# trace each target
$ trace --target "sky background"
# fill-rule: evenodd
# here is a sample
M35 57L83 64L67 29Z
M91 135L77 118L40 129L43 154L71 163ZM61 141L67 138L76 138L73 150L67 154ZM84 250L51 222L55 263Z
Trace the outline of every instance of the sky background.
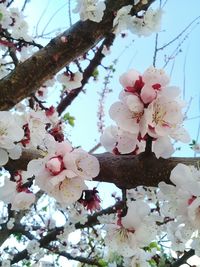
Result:
M185 123L185 127L189 132L192 139L198 140L200 107L199 103L200 95L200 54L199 50L200 44L200 27L197 21L182 36L157 55L157 60L156 67L163 68L166 57L172 57L169 63L165 68L166 72L171 76L171 84L179 87L185 91L185 101L190 104ZM113 60L118 59L115 65L116 71L108 87L112 92L107 95L105 102L105 125L109 126L112 122L108 116L108 112L110 105L118 99L118 95L122 88L119 83L119 76L128 70L132 68L136 69L142 73L150 66L152 65L155 46L155 33L149 37L138 37L128 32L126 38L118 37L111 49L112 53L103 60L103 66L109 66ZM105 74L103 67L99 67L100 75L98 81L94 82L91 78L90 83L85 86L86 94L81 93L79 96L67 110L70 114L76 118L75 123L75 127L67 126L67 136L72 142L74 146L81 146L88 151L96 145L99 141L100 134L97 125L97 118L99 95L103 88L103 82ZM69 0L32 0L27 6L25 10L25 14L30 25L30 33L40 36L53 31L53 33L37 40L45 44L50 40L46 37L53 37L57 34L68 28L70 24L68 14ZM162 46L170 41L182 32L195 18L199 16L199 0L190 1L176 0L169 0L165 3L161 29L158 39L158 47ZM112 203L108 199L109 190L117 190L112 186L107 184L106 188L99 186L101 198L107 200L105 207ZM176 147L181 147L181 150L176 152L176 156L193 156L194 152L190 149L189 145L182 145L178 143ZM55 99L59 100L56 93L59 87L50 90L49 96L49 103L55 103ZM23 4L25 0L18 0L16 5L20 8ZM78 20L78 15L72 15L72 23ZM71 6L73 10L75 5L75 1L71 0ZM179 52L175 57L173 53L178 48ZM154 7L159 6L159 1L155 1ZM103 148L99 148L96 152L104 152ZM190 119L196 117L196 119Z

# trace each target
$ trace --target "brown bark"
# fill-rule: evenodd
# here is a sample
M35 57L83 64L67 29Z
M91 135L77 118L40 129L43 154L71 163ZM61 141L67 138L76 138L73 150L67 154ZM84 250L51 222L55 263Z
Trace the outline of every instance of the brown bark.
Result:
M200 158L186 158L180 157L165 159L157 159L153 153L147 153L149 154L142 153L136 156L128 155L114 155L110 153L104 153L100 154L95 154L99 161L100 165L100 171L99 175L92 180L104 182L113 183L120 188L125 188L129 189L140 185L151 186L157 186L160 181L164 181L167 183L171 183L169 179L171 170L179 163L182 163L188 165L196 165ZM26 151L20 159L14 161L12 160L6 165L6 169L13 171L17 169L21 169L25 170L27 164L31 159L35 158L39 158L41 156L36 152L30 152Z
M0 110L7 110L13 107L16 103L29 96L39 88L43 83L54 75L65 66L87 51L111 32L113 31L113 21L115 12L122 7L133 3L133 0L106 0L106 11L104 12L104 16L101 22L97 23L90 21L79 21L70 28L57 37L51 40L49 44L40 50L24 62L20 64L7 76L0 81ZM133 7L132 14L135 14L141 10L147 9L154 0L147 0L148 3L144 5L140 3ZM65 36L67 39L67 43L62 43L60 36Z

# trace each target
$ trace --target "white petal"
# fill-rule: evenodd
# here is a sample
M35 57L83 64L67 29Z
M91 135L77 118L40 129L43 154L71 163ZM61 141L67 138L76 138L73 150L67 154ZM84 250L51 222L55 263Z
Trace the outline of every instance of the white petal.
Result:
M102 146L104 146L107 151L112 152L112 150L113 150L115 146L117 141L117 137L118 129L116 126L110 125L112 126L107 127L104 131L100 138L100 143L101 141Z
M0 187L0 200L4 201L6 203L11 203L16 193L16 183L11 181L7 178L4 181L4 186Z
M157 139L157 140L153 142L153 151L155 154L157 158L161 157L166 159L170 157L171 157L172 153L173 155L174 149L171 143L170 138L169 139L166 135L165 137L161 137Z
M14 160L19 159L22 153L22 148L18 145L14 145L16 146L12 149L9 149L7 150L9 154L9 157Z
M5 165L8 161L8 154L6 150L0 148L0 166L1 166Z

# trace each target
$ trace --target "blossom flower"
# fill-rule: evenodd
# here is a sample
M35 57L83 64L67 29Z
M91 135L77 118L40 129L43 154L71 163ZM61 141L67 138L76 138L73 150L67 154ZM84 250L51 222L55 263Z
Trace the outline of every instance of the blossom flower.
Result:
M8 158L16 159L20 157L21 153L21 149L20 149L19 145L15 144L18 142L22 139L24 134L22 129L15 119L15 116L9 112L5 111L1 111L3 112L0 112L0 166L4 165L8 162Z
M170 176L170 180L172 181L175 186L171 185L168 185L163 182L158 185L164 197L164 213L166 209L165 202L167 202L168 209L169 211L168 216L174 217L179 216L179 219L184 223L193 227L193 230L200 229L200 214L199 210L200 202L200 171L195 168L196 167L191 166L187 166L183 164L178 164L172 171Z
M11 210L25 210L29 208L31 204L35 202L35 196L31 191L26 188L22 188L19 184L13 181L10 181L7 177L4 181L4 185L1 187L0 188L0 200L7 204L11 203Z
M157 158L159 158L161 157L166 159L170 157L173 154L174 150L173 146L169 137L167 136L163 136L165 137L160 137L153 141L152 146L152 150L155 154Z
M190 240L192 235L194 231L192 228L193 227L189 227L186 225L182 224L181 225L179 221L173 221L169 223L168 223L166 227L167 227L167 235L171 243L171 248L175 251L184 251L186 247L186 243Z
M15 219L14 218L10 218L8 222L7 223L7 229L10 230L14 227Z
M93 156L87 153L87 152L80 148L76 149L75 148L72 152L67 155L64 156L63 161L66 168L71 170L78 176L89 179L92 179L92 177L96 177L98 175L99 171L99 163L97 159Z
M129 27L130 31L139 36L148 36L155 32L159 32L161 27L162 9L152 10L154 9L148 9L143 15L142 17L137 17L135 16L131 18L130 26Z
M28 34L28 25L26 21L24 19L23 13L18 10L20 9L16 8L10 8L10 15L13 21L13 24L11 28L10 26L11 32L11 34L13 38L18 39L23 39L28 42L32 40L32 39Z
M28 209L31 205L32 204L35 202L35 195L33 193L29 192L22 192L24 191L20 192L16 194L14 199L11 204L12 204L12 209L15 210L24 210Z
M122 101L118 102L116 102L110 107L109 114L111 118L115 121L116 121L117 125L125 131L127 131L134 134L138 134L139 132L139 123L141 118L143 114L144 106L139 97L135 95L127 94L122 99Z
M99 22L101 21L106 7L104 2L96 0L77 0L77 5L75 9L72 11L75 13L79 13L80 15L81 20L85 21L86 20L88 19L95 22Z
M120 101L116 102L110 107L109 114L111 118L116 122L117 127L112 126L106 129L101 137L101 142L109 152L125 154L133 152L134 154L144 151L146 139L150 136L153 140L152 149L158 159L160 157L169 158L174 151L174 149L171 143L171 138L186 143L190 141L189 135L182 125L184 116L183 117L182 110L185 105L186 104L179 99L180 92L179 88L174 86L169 86L169 78L163 69L156 69L155 67L151 66L142 74L137 71L132 69L120 76L120 82L123 88L119 96Z
M5 4L1 3L0 6L0 12L1 16L0 19L0 25L3 27L1 28L7 29L12 22L12 19L11 19L9 11L7 9Z
M116 151L122 154L127 154L133 152L136 148L137 142L138 144L137 138L137 134L133 134L129 132L125 131L124 131L116 126L110 126L106 128L100 138L100 141L107 151L111 152Z
M121 84L127 93L128 92L139 94L141 90L144 85L141 74L136 70L134 69L132 69L127 72L121 75L119 79L119 80Z
M130 257L135 255L138 248L141 248L148 245L155 237L154 225L152 221L150 222L148 216L150 212L150 207L144 202L139 200L132 202L128 203L128 211L126 216L119 219L117 224L110 224L106 226L107 234L105 238L106 245L112 250L116 252L125 257ZM151 230L149 229L149 225L151 225ZM137 214L137 216L133 216L133 214Z
M169 78L166 74L163 69L157 69L152 66L151 66L144 72L142 76L142 80L144 83L144 85L141 91L141 93L140 95L142 100L145 104L150 103L157 97L157 92L161 91L167 86L169 82Z
M137 253L131 258L131 267L136 267L140 266L145 267L150 267L152 266L148 261L152 258L153 254L152 256L153 253L150 253L145 251L141 249L139 249L135 252Z
M35 175L35 183L43 190L53 197L62 204L71 204L78 200L81 196L83 190L87 189L87 186L85 184L85 179L91 179L97 175L99 171L99 165L98 161L95 157L90 155L81 149L75 149L73 150L70 143L66 141L58 143L58 142L51 140L51 146L48 147L48 151L47 156L42 159L34 160L30 161L28 165L28 173L30 176Z
M5 267L10 267L11 265L11 261L9 260L3 260L2 263L2 265L0 266Z
M72 90L72 89L76 89L80 87L81 87L82 83L81 82L83 78L83 74L81 72L77 71L77 72L73 74L71 72L70 74L65 72L61 74L58 74L57 77L57 81L58 81L63 84L68 92Z
M143 136L147 133L151 136L155 138L162 136L170 135L173 131L175 129L182 124L183 120L183 115L181 111L183 106L181 102L177 99L171 99L171 98L161 94L156 99L152 101L144 111L144 113L141 130L142 137ZM178 140L178 135L177 138Z
M117 34L124 30L126 30L128 28L129 22L131 18L131 14L130 16L129 13L132 7L131 5L126 5L128 6L125 6L118 10L118 11L115 18L114 17L113 23L113 27L115 30L114 29L115 34Z
M123 7L119 10L118 11L116 16L114 20L113 19L113 24L114 32L117 34L124 30L128 29L129 30L133 33L138 35L139 36L148 36L155 32L159 32L161 27L162 9L152 10L154 9L149 9L142 14L144 15L136 16L132 16L129 14L131 10L132 6L128 4L128 6Z
M45 111L39 110L38 111L30 110L30 111L25 113L22 115L18 117L18 121L21 125L24 130L24 136L21 142L22 145L27 148L32 148L32 147L36 148L41 145L43 144L46 134L47 136L46 126L49 122L51 125L51 121L49 118L46 114Z
M28 252L30 255L35 253L39 252L40 247L40 243L36 240L30 240L28 243L26 248Z

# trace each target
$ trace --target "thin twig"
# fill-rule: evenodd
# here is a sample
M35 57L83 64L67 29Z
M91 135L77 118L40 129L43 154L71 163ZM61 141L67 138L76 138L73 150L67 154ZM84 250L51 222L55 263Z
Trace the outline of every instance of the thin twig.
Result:
M197 17L184 28L181 33L180 33L170 41L166 44L158 48L157 47L157 51L163 50L164 49L173 43L181 37L191 26L192 25L199 19L200 19L200 16Z
M172 267L178 267L186 263L187 260L194 255L194 250L192 249L186 252L187 251L185 251L182 257L181 257L174 262L171 266Z

